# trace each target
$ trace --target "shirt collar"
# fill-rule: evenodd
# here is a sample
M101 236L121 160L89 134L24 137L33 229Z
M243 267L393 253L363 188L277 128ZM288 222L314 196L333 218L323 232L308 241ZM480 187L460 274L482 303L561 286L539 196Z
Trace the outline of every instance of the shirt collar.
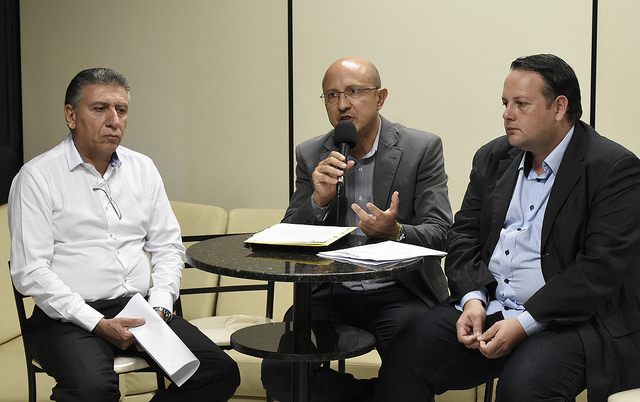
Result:
M379 118L379 122L378 129L375 140L371 150L365 155L364 155L362 159L365 159L373 156L376 152L378 147L381 129L381 125L382 125L380 117Z
M556 174L557 174L564 155L570 142L574 131L575 125L573 125L563 139L549 155L544 159L543 164L544 171L547 173L549 169ZM525 154L521 161L519 168L524 170L527 175L532 168L532 156L530 152L525 152Z
M67 137L64 142L64 146L65 152L67 158L69 170L72 170L78 166L86 163L75 146L71 132ZM114 151L111 157L110 164L112 167L116 168L121 165L121 161L116 151Z

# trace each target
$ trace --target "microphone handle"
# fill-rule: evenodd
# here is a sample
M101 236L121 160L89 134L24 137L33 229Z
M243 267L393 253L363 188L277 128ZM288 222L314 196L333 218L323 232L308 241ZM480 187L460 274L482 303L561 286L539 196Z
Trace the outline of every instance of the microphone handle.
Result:
M338 178L337 189L337 195L339 199L344 196L344 174ZM345 143L341 143L339 146L339 151L345 158L345 164L346 162L348 157L349 149L349 144Z

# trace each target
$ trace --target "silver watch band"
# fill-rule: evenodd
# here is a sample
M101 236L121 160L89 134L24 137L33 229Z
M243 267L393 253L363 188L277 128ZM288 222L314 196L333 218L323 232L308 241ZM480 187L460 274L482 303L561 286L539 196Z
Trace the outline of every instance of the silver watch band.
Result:
M169 310L163 307L153 307L153 310L162 312L164 316L164 320L167 324L172 319L173 315Z

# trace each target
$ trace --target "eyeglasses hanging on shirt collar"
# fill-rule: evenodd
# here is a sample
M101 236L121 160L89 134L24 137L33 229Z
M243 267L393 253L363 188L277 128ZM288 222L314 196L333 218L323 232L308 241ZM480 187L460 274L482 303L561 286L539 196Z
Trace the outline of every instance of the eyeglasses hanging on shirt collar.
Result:
M92 188L93 191L97 191L99 190L103 192L106 196L109 202L113 208L117 216L121 221L122 217L122 214L117 204L113 199L111 196L111 191L108 182L105 180L100 181L95 187Z

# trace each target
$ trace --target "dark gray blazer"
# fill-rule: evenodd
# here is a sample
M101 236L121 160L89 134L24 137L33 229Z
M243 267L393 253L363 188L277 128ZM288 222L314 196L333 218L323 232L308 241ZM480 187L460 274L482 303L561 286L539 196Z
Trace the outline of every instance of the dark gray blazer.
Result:
M399 191L400 204L397 220L405 227L407 242L440 250L444 248L446 237L452 218L452 213L449 200L441 139L436 135L394 124L382 117L379 143L375 158L373 193L374 204L383 211L390 206L393 191ZM312 181L312 174L319 162L327 158L331 151L338 151L333 140L334 129L327 134L310 139L296 146L296 189L282 222L292 223L342 225L336 221L336 197L332 200L328 215L323 223L318 221L312 212L311 199L314 189ZM446 281L439 263L431 261L423 270L405 274L397 279L430 306L445 299L448 295Z
M609 394L623 389L640 387L640 243L640 160L628 150L601 136L587 124L578 122L562 161L547 206L542 227L541 264L546 284L525 303L526 308L536 320L551 325L572 325L576 327L584 344L587 360L587 383L589 400L604 401ZM475 155L469 186L448 238L446 269L453 301L457 301L469 291L487 287L491 296L495 293L496 283L487 266L499 237L517 178L517 170L524 152L509 145L507 136L503 136L482 147Z

